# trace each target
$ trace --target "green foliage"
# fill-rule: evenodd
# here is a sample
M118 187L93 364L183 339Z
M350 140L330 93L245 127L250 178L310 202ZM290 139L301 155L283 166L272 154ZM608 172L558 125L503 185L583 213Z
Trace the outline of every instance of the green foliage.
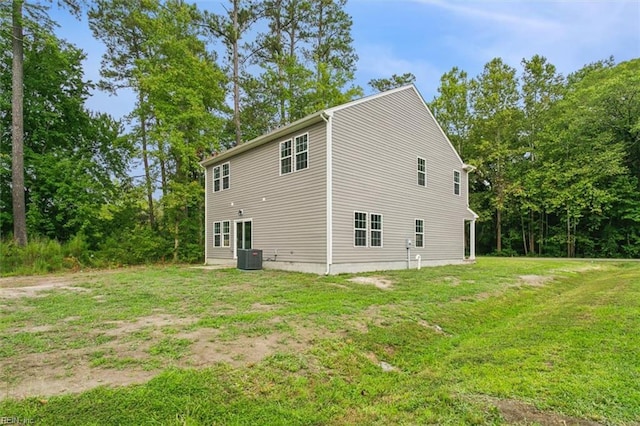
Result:
M634 60L616 65L612 59L591 64L564 79L544 57L537 55L522 61L523 74L516 79L515 71L499 59L489 61L481 75L468 82L465 73L455 68L442 77L438 95L430 105L446 133L465 161L478 167L478 171L470 175L470 205L480 216L478 224L478 252L485 253L507 251L507 255L520 254L549 256L634 257L638 254L636 243L640 228L636 212L640 211L640 132L639 60Z
M415 75L411 73L405 73L401 75L393 74L390 78L385 78L371 79L368 83L369 86L379 92L384 92L396 88L415 83L416 79Z
M65 266L63 249L60 243L54 240L31 238L27 245L24 247L17 246L13 241L0 242L0 275L20 275L39 274L61 270Z

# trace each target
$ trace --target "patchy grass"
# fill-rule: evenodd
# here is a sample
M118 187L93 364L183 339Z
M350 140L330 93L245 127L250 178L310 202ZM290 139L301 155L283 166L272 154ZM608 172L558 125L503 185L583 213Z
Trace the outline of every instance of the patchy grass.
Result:
M272 271L207 270L182 267L154 267L67 275L0 279L0 396L0 415L33 420L37 424L173 424L177 425L276 424L638 424L640 417L640 263L512 259L481 259L477 264L380 273L324 277Z

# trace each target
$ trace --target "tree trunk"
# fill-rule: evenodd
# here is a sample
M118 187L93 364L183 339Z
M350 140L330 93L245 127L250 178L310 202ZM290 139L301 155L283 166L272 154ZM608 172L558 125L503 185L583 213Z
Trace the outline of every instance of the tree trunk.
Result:
M238 20L238 14L239 2L238 0L234 0L233 17L233 32L234 30L232 47L233 53L233 79L234 101L234 116L235 142L236 146L242 142L240 116L240 101L239 78L239 49L238 42L240 30Z
M174 263L177 263L178 259L179 239L179 225L180 221L176 218L174 226L174 242L173 259Z
M528 254L527 235L525 228L525 225L524 218L521 214L521 229L523 241L524 254L525 256Z
M12 9L12 25L13 29L12 50L13 54L12 65L12 195L14 239L19 246L25 246L27 242L26 216L24 177L24 138L23 115L23 99L24 95L23 86L24 82L23 67L23 39L22 14L23 0L13 0Z
M145 184L146 188L149 214L149 223L152 228L155 226L154 206L153 197L153 191L148 155L148 150L146 128L146 117L141 113L139 118L140 120L140 127L142 147L143 164L145 176ZM139 101L142 106L142 95L139 96Z
M502 248L501 239L501 210L497 208L496 213L496 248L497 252L501 252Z

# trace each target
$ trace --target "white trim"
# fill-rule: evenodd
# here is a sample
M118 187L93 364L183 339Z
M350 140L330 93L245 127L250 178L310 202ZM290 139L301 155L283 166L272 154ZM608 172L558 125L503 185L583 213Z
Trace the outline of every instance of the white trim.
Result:
M419 173L424 173L424 185L420 185L418 178L415 183L419 186L427 188L426 187L428 186L427 175L427 165L426 158L419 156L417 156L416 169L417 173L417 177L421 174ZM420 159L424 161L424 172L419 171L419 163Z
M302 170L306 170L310 168L310 143L309 132L305 132L300 134L293 137L292 148L293 160L294 168L294 172L300 171ZM301 152L306 152L306 167L299 169L297 167L297 154L298 156L296 139L305 136L306 136L306 150Z
M219 164L213 167L212 168L212 193L219 192L230 189L230 180L231 175L230 170L230 161ZM227 174L229 185L227 188L224 188L224 165L228 166L228 176ZM219 181L219 188L216 192L215 185L215 181L217 180ZM216 170L217 168L219 171L219 177L218 179L215 178Z
M251 247L253 248L254 244L254 240L255 230L253 224L253 218L242 218L240 219L235 219L233 222L233 247L233 259L237 259L237 249L238 251L237 242L237 223L242 222L251 222Z
M415 218L413 223L414 235L414 247L417 248L425 248L426 244L425 243L425 219L419 218ZM418 232L416 229L416 221L421 221L422 223L422 232ZM422 245L420 246L417 245L417 239L415 238L417 234L421 234L422 236Z
M454 169L453 172L453 194L457 196L461 196L462 194L462 183L461 172L458 170ZM458 193L456 193L456 172L458 176L458 183L457 181L458 189Z
M205 248L204 252L205 264L209 255L208 239L209 231L209 221L207 217L208 208L208 204L209 192L207 189L208 185L208 168L204 168L205 192Z
M231 244L231 221L229 220L224 220L222 221L221 222L221 248L229 248ZM227 233L224 232L224 225L226 222L229 228ZM226 235L228 235L228 244L226 245L225 246L224 237Z
M333 223L332 219L333 209L333 185L332 172L333 168L332 159L332 113L327 113L326 118L323 116L326 122L326 270L325 274L330 274L333 261Z
M214 221L213 224L213 247L216 248L221 248L222 246L222 221ZM216 241L215 239L216 235L220 235L220 241L221 245L216 245ZM216 224L220 224L219 225L220 232L216 234Z
M294 170L294 166L293 162L294 158L293 151L293 138L289 138L281 141L278 144L278 156L279 160L278 163L279 175L281 176L291 174ZM282 172L282 159L283 161L282 152L282 145L287 142L290 142L290 146L291 154L288 156L291 160L290 166L291 170L285 173Z
M384 223L383 214L377 213L369 213L369 220L368 224L369 230L369 247L378 249L379 248L383 248L384 236ZM380 231L380 245L373 246L372 242L373 231ZM380 229L374 230L372 226L373 222L372 218L373 214L380 217Z
M226 162L221 164L221 191L227 190L230 189L231 174L230 169L230 162L228 161ZM228 175L227 173L228 184L227 188L224 187L224 183L225 175L224 173L225 167L226 165L227 167Z
M369 240L368 235L369 225L368 227L369 217L369 213L362 211L355 211L354 209L352 216L351 215L353 233L352 236L352 243L354 248L367 248ZM365 214L365 228L356 228L355 223L355 217L356 213ZM365 245L356 245L356 230L361 230L364 229L365 233Z

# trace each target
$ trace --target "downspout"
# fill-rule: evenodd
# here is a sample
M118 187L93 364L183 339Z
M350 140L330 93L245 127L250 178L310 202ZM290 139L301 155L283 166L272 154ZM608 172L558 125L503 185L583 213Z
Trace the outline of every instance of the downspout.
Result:
M331 272L333 257L333 244L332 207L332 197L333 193L332 182L332 119L333 113L329 111L324 111L321 115L322 119L326 122L326 266L325 275L329 275Z

